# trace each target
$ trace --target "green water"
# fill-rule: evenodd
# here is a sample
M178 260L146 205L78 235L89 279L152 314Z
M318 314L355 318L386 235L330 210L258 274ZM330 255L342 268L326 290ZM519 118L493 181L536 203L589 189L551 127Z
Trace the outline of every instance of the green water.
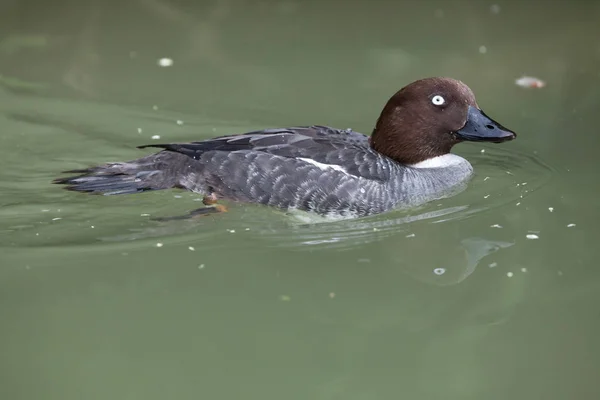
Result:
M600 3L588 1L438 1L187 1L144 0L115 2L30 0L0 2L0 399L257 399L371 399L599 399L600 270L598 266L598 110L600 97ZM460 144L455 150L473 163L477 174L464 193L414 210L352 221L312 224L258 206L230 205L230 213L198 220L157 222L152 217L180 215L200 206L198 195L170 190L123 197L86 196L49 184L62 171L108 161L133 159L148 153L134 147L155 141L186 141L268 127L321 124L370 132L383 104L398 88L420 77L441 75L461 79L471 86L485 112L519 134L517 141L499 145ZM540 77L548 86L529 90L514 84L524 74ZM172 66L158 66L161 58L173 59Z

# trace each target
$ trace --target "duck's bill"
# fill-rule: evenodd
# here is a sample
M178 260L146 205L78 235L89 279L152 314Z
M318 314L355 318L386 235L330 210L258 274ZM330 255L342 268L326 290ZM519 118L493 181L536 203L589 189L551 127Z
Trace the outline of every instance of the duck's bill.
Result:
M504 127L500 124L487 116L483 111L475 107L469 106L467 121L463 128L457 131L456 133L459 138L469 141L482 141L499 143L516 138L516 133Z

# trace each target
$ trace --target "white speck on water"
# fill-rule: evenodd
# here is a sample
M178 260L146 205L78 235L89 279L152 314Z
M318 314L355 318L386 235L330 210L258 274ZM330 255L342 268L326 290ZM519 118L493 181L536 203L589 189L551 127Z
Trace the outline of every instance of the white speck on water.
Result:
M482 148L481 153L485 153L485 149L483 149Z
M182 125L185 123L181 120L177 120L176 123L178 125Z
M180 195L174 195L174 198L179 199L183 197Z
M553 212L554 210L554 208L552 207L550 207L548 208L549 212Z
M436 268L433 270L434 274L439 275L443 275L446 271L446 269L444 268Z
M144 213L142 214L140 214L140 216L145 217L150 216L150 214Z
M490 197L489 193L488 195L486 195L485 194L484 199L486 199Z
M198 267L198 269L204 269L205 268L205 264L200 264Z
M216 132L217 130L217 128L213 127L212 130L212 132Z
M483 180L484 181L486 181L491 178L488 176L486 176Z
M137 130L138 134L141 134L143 131L143 129L138 127Z
M518 202L517 201L516 206L518 206L522 203Z
M535 77L527 76L523 76L515 80L515 84L522 87L527 88L535 88L539 89L545 87L546 83L540 79Z
M373 229L374 233L375 232L379 231L379 229L375 227Z
M566 226L569 228L574 227L577 225L573 223L571 223Z
M250 228L245 228L245 231L250 231Z
M521 185L523 185L523 186L527 185L527 182L522 182Z
M57 218L53 218L52 221L55 221L63 219L60 217L55 217Z
M39 233L34 234L37 236L39 236Z
M153 104L152 109L156 111L157 109L158 111L158 106L156 105L154 105Z
M92 226L89 227L92 229L94 229L96 227L92 225Z
M195 248L193 246L189 246L188 249L191 251L195 251Z
M498 264L497 262L493 262L488 265L489 268L493 268L497 266Z
M360 191L363 195L366 191L365 189L361 187L360 190Z
M406 235L406 238L412 238L416 236L414 233L413 233Z
M539 239L539 236L535 234L527 234L526 237L527 239L534 240Z
M158 60L158 62L157 62L160 67L168 67L172 66L174 62L173 61L171 58L166 58L166 57Z
M332 300L335 296L335 293L334 292L330 292L329 295L329 296Z
M521 267L521 272L526 273L527 272L527 268L523 267L522 269Z
M157 248L163 247L163 243L158 242L157 244L156 242L156 247L159 247Z
M160 135L153 135L151 138L151 139L156 140L160 139Z
M501 230L502 226L498 224L494 224L489 227L494 228L500 228Z
M235 230L233 229L227 229L227 232L231 233L235 233Z
M505 174L514 175L513 173L509 171L504 171L507 173Z
M480 54L484 54L487 53L487 49L486 46L483 45L479 47L479 52Z
M47 209L42 209L41 212L48 212L51 210Z
M507 272L507 277L511 278L511 276L512 278L514 274L512 273L514 272Z
M490 6L490 9L491 13L495 14L499 14L500 12L500 6L498 4L494 4Z

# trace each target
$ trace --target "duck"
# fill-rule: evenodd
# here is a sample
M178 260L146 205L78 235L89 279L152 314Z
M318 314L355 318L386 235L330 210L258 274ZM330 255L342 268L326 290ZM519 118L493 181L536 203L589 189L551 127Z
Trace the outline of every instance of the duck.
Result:
M484 142L499 143L516 139L516 134L488 116L478 105L473 91L462 81L444 77L431 77L417 80L397 91L385 104L370 136L351 130L319 125L273 128L216 137L200 141L142 145L137 148L157 148L162 150L131 161L107 163L83 169L63 171L71 176L57 178L53 182L73 191L107 195L120 195L167 189L183 189L203 195L204 210L227 211L221 200L237 203L255 203L287 211L300 211L327 217L356 218L402 209L417 207L432 201L451 196L465 189L475 171L467 159L450 152L454 146L462 142Z

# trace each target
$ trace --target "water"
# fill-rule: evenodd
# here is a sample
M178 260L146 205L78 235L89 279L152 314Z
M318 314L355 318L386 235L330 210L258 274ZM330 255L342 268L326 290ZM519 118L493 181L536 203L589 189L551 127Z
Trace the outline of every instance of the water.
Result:
M599 397L598 305L600 276L597 268L598 160L597 108L600 102L600 6L594 2L372 2L216 1L204 4L183 1L143 0L115 3L30 0L0 3L0 399L370 399L593 399ZM261 207L233 205L229 213L197 220L158 222L152 218L180 215L200 206L197 195L177 191L149 193L126 197L85 196L49 184L61 171L107 161L134 159L145 153L134 146L160 141L187 141L255 129L315 123L369 132L383 104L393 92L414 79L433 75L452 76L470 84L485 112L519 134L517 141L499 145L463 144L455 151L472 161L477 173L466 192L407 212L395 212L360 220L317 223ZM513 84L524 73L547 81L545 88L527 90Z

